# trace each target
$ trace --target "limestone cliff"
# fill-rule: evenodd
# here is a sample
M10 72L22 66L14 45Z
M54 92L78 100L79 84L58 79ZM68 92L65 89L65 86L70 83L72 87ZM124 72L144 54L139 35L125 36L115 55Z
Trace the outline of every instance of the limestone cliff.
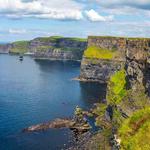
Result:
M83 79L95 81L107 82L109 78L113 73L121 68L121 66L125 66L126 71L127 75L128 84L129 88L135 89L139 86L141 86L141 85L145 87L146 91L150 93L150 39L146 38L132 38L110 37L98 37L90 36L88 39L88 46L87 50L85 50L81 65L81 71L80 78Z
M83 53L87 46L87 42L86 39L72 38L56 37L52 37L50 38L37 38L31 41L30 48L30 49L34 50L36 59L37 58L42 58L59 59L66 59L77 60L81 60L83 55Z
M80 78L89 80L96 81L98 80L102 82L107 82L111 74L115 73L113 72L119 70L124 63L125 61L125 49L126 41L124 38L106 37L95 37L90 36L88 39L88 47L86 51L84 53L83 60L82 58L81 71ZM92 52L93 50L93 54Z
M66 59L77 60L81 60L83 53L87 46L87 42L86 39L76 38L69 38L63 37L53 36L51 37L42 37L36 38L30 41L19 41L15 42L5 45L0 45L0 52L6 52L18 54L32 53L34 56L36 58L41 59L39 58L53 59Z

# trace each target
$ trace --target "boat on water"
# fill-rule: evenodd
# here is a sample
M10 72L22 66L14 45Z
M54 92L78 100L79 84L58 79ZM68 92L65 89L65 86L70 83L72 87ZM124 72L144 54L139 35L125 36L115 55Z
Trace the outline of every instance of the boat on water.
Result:
M23 61L23 55L20 55L19 58L20 61Z

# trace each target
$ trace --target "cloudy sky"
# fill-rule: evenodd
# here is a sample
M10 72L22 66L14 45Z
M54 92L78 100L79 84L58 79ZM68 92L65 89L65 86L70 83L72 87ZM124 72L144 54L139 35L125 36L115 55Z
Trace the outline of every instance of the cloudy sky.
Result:
M31 39L36 37L43 36L60 35L70 37L86 37L89 35L106 35L119 36L142 37L150 37L150 0L0 0L0 41L7 42L11 41L27 39Z

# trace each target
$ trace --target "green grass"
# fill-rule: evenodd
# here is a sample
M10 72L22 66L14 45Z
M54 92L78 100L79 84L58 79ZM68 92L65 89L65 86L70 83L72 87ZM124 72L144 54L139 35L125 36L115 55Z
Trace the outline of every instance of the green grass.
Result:
M71 37L69 38L70 37L66 38L68 37L64 38L65 39L76 41L83 42L87 42L87 39L85 38L74 38L76 37L72 38Z
M13 53L26 53L28 51L29 41L19 41L11 43L13 44L13 48L11 48L10 52Z
M121 39L119 38L123 39L134 40L150 40L150 38L142 37L123 37L115 36L117 37L113 36L89 36L89 38L97 38L101 39L106 38L111 39L109 38L117 39Z
M84 53L84 56L88 58L105 59L113 59L116 54L116 51L115 50L103 49L95 46L91 46L87 48Z
M57 42L57 40L62 39L60 38L64 38L60 36L53 36L49 37L43 37L35 38L42 42Z
M150 107L147 107L147 108L140 110L136 112L129 118L125 120L122 124L122 125L119 130L119 135L121 139L121 149L124 150L149 150L150 148Z
M42 42L59 42L59 40L64 39L65 40L69 40L82 42L86 42L88 40L84 38L80 38L68 37L56 36L53 36L49 37L42 37L36 38Z
M40 37L33 40L39 40L41 42L45 42L46 44L38 47L37 48L36 50L39 52L45 52L49 50L50 49L59 49L61 52L61 50L64 51L81 51L83 50L79 47L80 48L69 47L65 46L67 47L59 46L59 43L61 39L64 40L70 40L74 42L75 41L82 42L86 42L86 39L78 38L73 38L58 36L53 36L49 37ZM13 46L10 51L12 53L22 54L28 52L29 49L28 49L30 42L31 41L19 41L11 43L13 44ZM55 46L51 46L47 45L47 43L54 43L57 45Z
M124 69L121 70L117 72L113 75L110 78L110 82L109 80L108 86L107 99L110 104L114 105L119 104L122 100L127 94L126 85L126 74Z

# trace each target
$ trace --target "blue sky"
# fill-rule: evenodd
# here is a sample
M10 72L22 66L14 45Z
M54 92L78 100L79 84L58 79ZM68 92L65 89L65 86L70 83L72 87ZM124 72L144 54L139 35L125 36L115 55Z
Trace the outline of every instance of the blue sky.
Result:
M119 36L142 37L150 37L150 0L88 0L0 0L0 41L7 42L19 40L27 40L32 39L36 37L43 36L47 36L58 35L70 37L86 37L89 35L104 35Z

